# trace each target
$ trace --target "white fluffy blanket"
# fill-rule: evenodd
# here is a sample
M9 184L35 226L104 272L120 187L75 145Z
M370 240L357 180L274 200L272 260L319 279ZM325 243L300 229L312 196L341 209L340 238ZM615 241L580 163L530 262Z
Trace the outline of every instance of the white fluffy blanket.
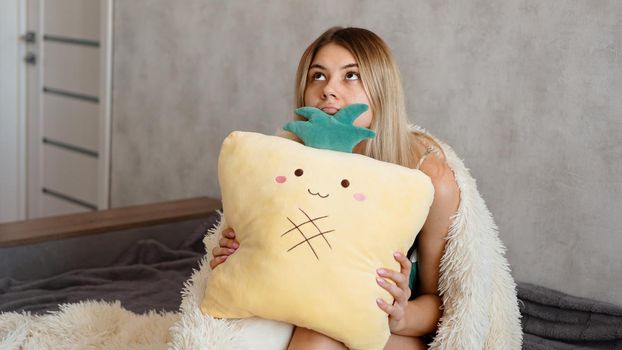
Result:
M17 349L145 349L221 349L226 350L255 349L284 349L288 344L293 327L288 324L256 318L235 321L214 319L201 313L199 307L211 270L208 263L211 258L209 253L201 260L199 271L195 271L182 292L183 296L179 313L151 313L144 315L138 315L122 308L119 302L111 303L90 301L74 304L62 305L58 312L38 316L27 313L6 313L0 315L0 350ZM225 223L221 222L206 235L204 242L208 253L218 244L218 237Z
M436 336L429 349L520 349L522 344L522 333L517 295L516 284L511 275L509 266L505 256L505 248L498 236L497 227L483 199L477 189L476 181L471 176L468 170L450 147L439 140L434 139L441 145L448 164L453 171L460 190L460 202L458 211L454 217L448 234L446 246L441 261L439 281L439 291L443 301L444 310ZM424 130L414 126L415 129Z
M0 315L0 349L205 349L284 349L288 344L292 329L292 325L256 318L232 321L214 319L201 313L199 307L211 271L208 264L212 248L216 245L224 223L221 222L204 240L208 254L201 262L200 270L195 272L186 284L179 313L137 315L125 310L117 303L87 302L63 306L59 312L41 316L27 314L7 313ZM460 206L451 226L445 251L442 257L439 286L444 305L444 311L437 334L430 349L520 349L522 338L515 283L511 276L494 221L478 191L474 180L452 149L439 141L454 173L461 192Z

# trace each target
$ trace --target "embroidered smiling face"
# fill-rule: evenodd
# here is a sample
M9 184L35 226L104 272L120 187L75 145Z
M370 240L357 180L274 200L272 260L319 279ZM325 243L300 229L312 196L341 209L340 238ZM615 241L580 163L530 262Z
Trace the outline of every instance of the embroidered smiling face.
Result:
M330 195L330 193L323 194L319 192L313 192L310 188L306 188L308 193L314 196L318 196L321 198L328 198ZM281 184L287 182L287 176L280 175L275 178L276 183ZM363 193L355 193L353 196L354 199L358 201L364 201L366 198ZM351 185L349 179L343 178L340 183L342 188L347 188ZM297 177L302 177L304 174L304 169L298 168L292 173Z

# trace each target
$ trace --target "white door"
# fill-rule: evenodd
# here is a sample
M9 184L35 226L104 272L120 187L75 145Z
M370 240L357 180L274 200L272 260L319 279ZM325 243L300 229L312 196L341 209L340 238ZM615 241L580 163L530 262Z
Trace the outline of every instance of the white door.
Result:
M25 30L25 12L18 1L0 1L0 222L20 220L26 217L26 168L25 164L26 134L24 106L23 100L25 95L20 88L24 79L24 69L21 59L25 47L19 40L20 33Z
M112 0L25 0L27 4L27 28L31 41L28 46L26 77L27 86L28 144L28 218L104 209L109 207L110 89Z

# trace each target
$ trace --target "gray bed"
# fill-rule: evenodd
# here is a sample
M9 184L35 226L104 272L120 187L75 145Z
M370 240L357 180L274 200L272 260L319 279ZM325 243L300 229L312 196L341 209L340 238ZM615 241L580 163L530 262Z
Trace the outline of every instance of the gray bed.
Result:
M216 223L218 216L214 209L217 205L211 207L189 217L180 215L175 220L107 230L94 234L43 240L26 244L6 244L0 247L0 312L15 311L26 311L37 314L58 310L59 304L89 300L120 301L125 308L141 314L149 310L177 311L181 301L180 292L184 283L198 266L199 259L205 254L202 239L207 230ZM574 297L555 291L532 285L519 283L518 291L524 332L524 349L622 349L622 308L592 300ZM0 238L7 232L0 227Z

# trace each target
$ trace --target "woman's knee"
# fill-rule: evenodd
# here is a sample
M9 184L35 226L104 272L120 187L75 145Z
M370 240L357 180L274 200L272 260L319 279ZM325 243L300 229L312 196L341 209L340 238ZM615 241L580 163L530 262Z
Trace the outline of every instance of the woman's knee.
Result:
M287 350L306 349L341 350L348 349L343 344L323 334L301 327L296 327L294 331Z

